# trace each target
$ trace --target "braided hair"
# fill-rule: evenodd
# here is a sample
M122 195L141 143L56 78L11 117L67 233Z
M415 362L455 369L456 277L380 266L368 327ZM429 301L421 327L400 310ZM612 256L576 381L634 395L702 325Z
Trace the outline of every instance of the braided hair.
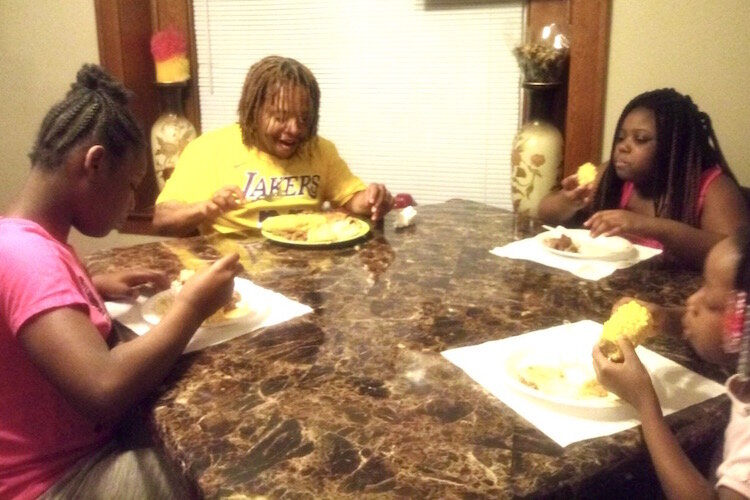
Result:
M293 59L279 56L268 56L252 65L245 79L238 109L239 121L242 133L242 139L244 144L249 147L257 146L258 140L257 118L267 97L271 97L276 90L283 86L290 85L303 87L308 91L311 114L308 141L316 136L319 116L320 98L320 92L318 84L312 72L301 63Z
M100 144L116 158L122 158L129 148L144 148L146 143L145 139L133 116L127 107L131 94L122 84L116 81L98 65L86 64L81 67L76 76L76 81L63 99L52 107L44 118L29 156L33 166L50 169L54 169L63 162L70 151L82 141L92 140Z
M603 174L591 208L593 212L618 207L624 182L617 175L613 165L619 132L627 115L636 108L644 108L653 111L656 124L656 149L652 177L656 216L681 221L696 227L699 225L698 203L701 176L704 171L717 166L732 179L736 181L722 153L708 115L698 109L689 96L683 95L671 88L665 88L642 93L628 103L619 118L612 146L609 165Z

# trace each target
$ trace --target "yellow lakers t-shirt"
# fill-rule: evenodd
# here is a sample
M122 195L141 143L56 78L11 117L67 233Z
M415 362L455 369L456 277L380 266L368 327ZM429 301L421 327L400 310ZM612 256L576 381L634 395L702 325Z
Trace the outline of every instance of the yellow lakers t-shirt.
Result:
M283 160L243 144L239 124L234 124L202 135L190 143L182 153L172 175L156 200L157 204L170 201L193 203L207 200L222 187L232 185L240 187L248 201L240 208L221 215L211 223L199 227L201 233L219 232L224 233L259 227L261 222L269 216L318 209L325 200L335 207L343 205L356 193L366 188L365 184L353 174L338 153L333 143L319 136L311 141L308 148L291 158Z

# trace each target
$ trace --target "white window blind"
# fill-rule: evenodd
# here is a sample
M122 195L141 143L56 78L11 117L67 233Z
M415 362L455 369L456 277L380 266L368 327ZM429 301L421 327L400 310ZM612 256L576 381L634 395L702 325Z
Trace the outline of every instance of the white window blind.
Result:
M478 201L510 209L510 146L519 123L519 71L510 49L522 38L523 14L521 1L474 2L438 0L193 0L202 124L203 132L237 121L237 106L247 69L257 60L273 54L295 58L313 70L321 89L319 134L333 141L352 171L366 182L384 182L393 193L410 192L419 203L436 203L455 197Z

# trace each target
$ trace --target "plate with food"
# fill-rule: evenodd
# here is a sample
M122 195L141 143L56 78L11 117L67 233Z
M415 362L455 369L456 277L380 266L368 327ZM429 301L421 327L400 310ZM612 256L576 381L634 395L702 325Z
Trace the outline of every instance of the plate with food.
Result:
M638 257L638 251L634 245L626 239L618 236L605 236L591 237L589 229L579 229L556 228L539 234L535 237L546 250L555 254L567 257L581 259L616 260L629 260Z
M567 332L555 342L548 342L543 345L535 342L520 343L505 359L505 371L516 390L546 401L571 406L594 408L607 408L620 406L623 402L615 395L607 391L596 379L591 353L594 343L598 343L603 353L616 362L623 362L622 354L616 343L618 338L627 338L635 347L656 333L657 326L651 312L641 303L634 299L620 305L600 328L578 332Z
M608 391L598 382L592 365L591 346L577 345L558 346L561 348L542 348L530 346L521 346L507 355L504 362L504 368L508 379L515 390L541 400L566 406L593 408L611 408L620 406L622 402L618 397Z
M256 286L251 282L242 278L234 278L234 292L231 300L203 322L200 328L216 328L234 325L253 325L261 323L268 315L270 311L270 305L264 301L257 300ZM173 304L176 297L179 292L180 287L173 284L172 288L158 293L147 299L141 306L141 313L146 322L155 325L159 323Z
M328 212L287 214L271 217L264 220L261 227L261 232L263 236L272 241L286 245L305 247L323 247L353 243L365 237L370 231L370 226L366 221L343 213L344 212Z

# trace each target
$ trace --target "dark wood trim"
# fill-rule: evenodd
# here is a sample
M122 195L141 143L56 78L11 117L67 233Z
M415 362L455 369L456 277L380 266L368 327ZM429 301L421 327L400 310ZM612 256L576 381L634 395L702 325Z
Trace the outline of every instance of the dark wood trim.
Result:
M196 61L195 53L191 4L188 0L95 0L95 5L100 63L106 70L135 93L131 108L143 131L148 137L152 126L161 111L160 95L155 84L155 67L150 51L150 40L153 33L164 28L173 27L183 32L188 41L192 61ZM148 168L149 174L138 189L136 200L136 208L131 218L141 220L141 214L149 212L158 194L158 190L153 168ZM192 77L185 98L184 106L186 115L200 131L200 119L195 64L191 64ZM148 154L149 165L152 160Z
M152 31L156 32L166 28L174 28L187 36L191 77L184 95L184 109L186 117L194 124L199 133L201 129L198 85L197 58L193 19L192 2L184 0L151 0L151 11Z
M556 23L569 37L571 44L570 59L567 86L558 97L556 113L553 118L564 134L565 146L563 168L565 176L573 173L579 165L588 161L599 163L602 152L602 142L611 10L610 0L527 0L527 29L537 34L545 24Z
M149 0L95 0L100 64L113 76L118 79L134 92L131 108L142 129L147 136L159 112L159 97L154 83L155 77L155 70L149 47L151 32L150 24L144 22L150 7ZM140 186L136 196L136 209L140 210L153 204L158 191L153 168L148 168L149 173Z
M602 154L602 139L607 78L611 6L610 0L571 0L570 19L571 50L565 133L565 149L564 170L565 174L572 174L579 165L588 161L599 164Z

